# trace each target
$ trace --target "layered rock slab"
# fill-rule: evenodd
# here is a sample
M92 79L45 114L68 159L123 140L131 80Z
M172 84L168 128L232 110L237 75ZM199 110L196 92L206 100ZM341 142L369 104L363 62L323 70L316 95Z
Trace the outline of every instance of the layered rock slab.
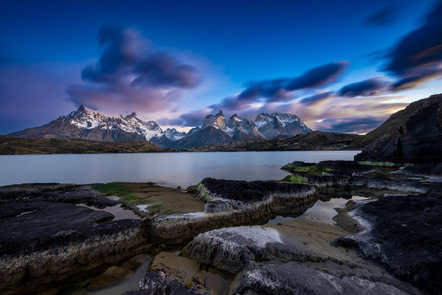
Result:
M86 272L102 266L107 263L114 263L147 250L147 240L141 227L142 221L133 219L128 219L113 221L114 217L111 213L94 210L85 206L86 204L98 207L114 206L117 202L101 197L88 187L56 184L10 186L0 188L0 267L0 288L7 294L35 292L42 288L46 288L49 284L79 277Z

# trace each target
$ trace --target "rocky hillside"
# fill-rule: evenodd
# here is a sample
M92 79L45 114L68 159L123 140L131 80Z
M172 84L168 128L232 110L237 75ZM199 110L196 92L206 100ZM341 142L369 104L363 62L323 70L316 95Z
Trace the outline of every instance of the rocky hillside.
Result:
M398 163L442 163L442 94L438 94L412 103L402 110L394 114L385 122L379 127L365 135L364 139L366 146L361 153L355 156L355 160L387 161Z
M33 138L18 138L7 136L0 136L0 154L3 155L26 154L72 154L95 153L141 153L164 152L173 151L170 149L163 149L150 142L144 141L119 142L121 143L96 141L78 139L68 140L55 139Z

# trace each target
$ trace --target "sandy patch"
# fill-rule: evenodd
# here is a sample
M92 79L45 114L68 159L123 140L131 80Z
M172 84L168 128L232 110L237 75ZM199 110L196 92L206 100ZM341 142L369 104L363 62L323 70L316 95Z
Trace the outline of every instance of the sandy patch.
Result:
M174 188L159 186L152 183L123 183L128 187L134 190L136 195L146 200L146 204L156 204L145 208L152 214L159 212L166 212L169 214L177 214L197 212L203 212L205 203L198 199L195 195L185 192L178 188Z

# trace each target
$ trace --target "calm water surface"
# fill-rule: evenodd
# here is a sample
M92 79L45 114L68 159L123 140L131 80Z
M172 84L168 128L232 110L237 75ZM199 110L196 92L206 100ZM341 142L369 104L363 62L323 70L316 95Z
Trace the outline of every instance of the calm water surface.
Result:
M112 182L116 181L133 182L153 182L171 186L180 186L184 188L196 184L206 177L242 180L279 180L285 177L288 173L280 169L283 165L296 160L308 162L317 162L325 160L351 160L360 151L289 151L285 152L245 152L169 153L133 154L42 155L0 155L0 185L28 183L46 183L50 182L83 184Z

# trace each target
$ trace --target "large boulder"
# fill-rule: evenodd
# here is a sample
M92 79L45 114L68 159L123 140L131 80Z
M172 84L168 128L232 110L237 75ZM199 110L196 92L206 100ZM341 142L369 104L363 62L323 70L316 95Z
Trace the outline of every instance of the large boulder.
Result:
M402 110L394 114L385 122L380 126L366 135L365 139L368 144L361 153L355 156L355 160L360 161L387 161L397 163L411 163L415 164L434 163L442 163L442 94L438 94L412 103Z

